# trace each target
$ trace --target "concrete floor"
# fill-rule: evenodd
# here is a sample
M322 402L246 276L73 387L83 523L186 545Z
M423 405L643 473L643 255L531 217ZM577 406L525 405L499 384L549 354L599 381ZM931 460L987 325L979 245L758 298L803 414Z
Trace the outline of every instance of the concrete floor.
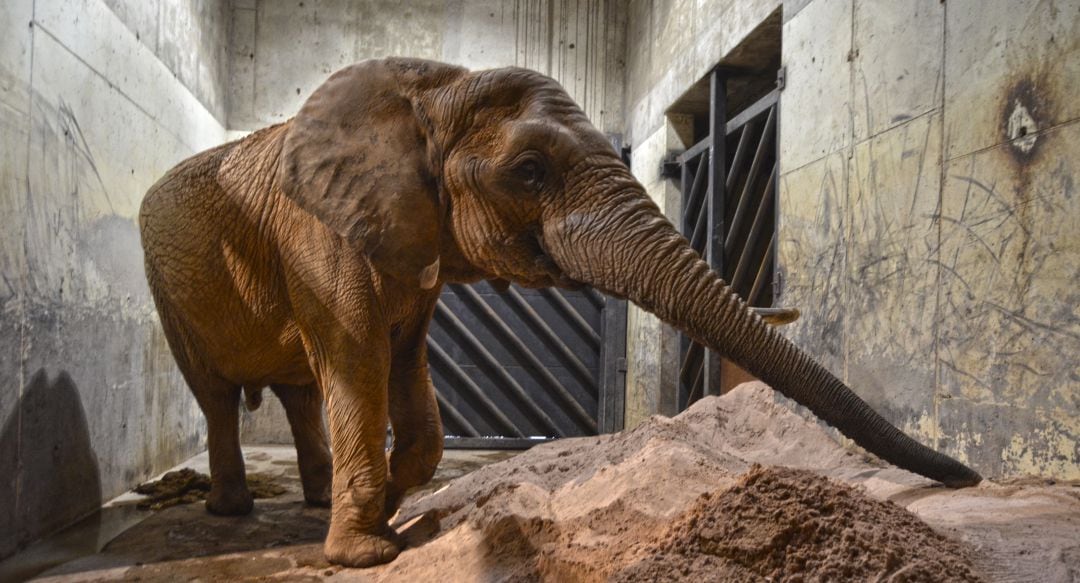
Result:
M249 446L244 448L247 471L271 475L286 489L286 493L270 499L256 500L255 510L247 517L229 518L211 517L200 503L176 506L159 511L141 511L135 505L145 497L130 492L107 503L100 512L0 563L0 582L25 580L68 581L124 580L163 581L204 579L205 564L212 564L214 577L233 575L238 578L269 577L293 580L288 571L298 569L311 573L312 566L319 569L322 576L335 576L341 569L326 562L321 553L330 511L305 506L292 446ZM411 495L422 495L482 466L512 457L517 451L447 450L433 480ZM205 451L175 467L208 473L208 457ZM288 553L275 552L265 558L259 551L289 547ZM219 559L195 561L191 558L230 555Z

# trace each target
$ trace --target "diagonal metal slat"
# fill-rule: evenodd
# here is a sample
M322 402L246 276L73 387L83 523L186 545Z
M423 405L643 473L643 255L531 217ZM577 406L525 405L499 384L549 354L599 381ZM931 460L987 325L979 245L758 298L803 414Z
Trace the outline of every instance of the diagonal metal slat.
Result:
M776 113L776 107L769 109L767 121L758 143L752 163L746 177L735 214L728 229L724 243L724 252L727 256L732 253L736 238L742 230L743 221L748 208L753 202L752 189L758 178L761 166L768 155L767 146L771 144Z
M442 394L436 391L435 394L440 413L445 415L456 425L461 428L468 437L479 437L480 433Z
M680 368L679 378L685 380L689 379L689 372L694 368L695 364L700 357L703 347L699 343L691 341Z
M452 372L462 386L467 389L471 397L484 406L486 413L496 420L503 430L511 433L517 437L525 437L524 433L512 422L490 398L448 354L441 347L438 343L429 338L428 345L431 354L448 369Z
M772 264L773 256L773 251L775 239L770 238L752 287L747 299L748 305L755 305L769 277L768 267Z
M474 351L481 356L487 366L499 379L529 410L540 421L543 427L557 436L564 436L565 434L552 419L529 395L525 390L505 369L490 352L445 304L440 300L437 304L436 313L453 327L458 334L462 336Z
M561 401L573 418L584 428L593 433L597 432L596 421L550 372L492 308L469 286L459 285L453 285L454 291L472 302L474 306L482 311L486 317L485 321L493 324L512 349L520 355L539 380L545 384Z
M585 288L583 291L583 295L593 303L597 310L603 310L605 306L605 300L603 295L599 292L592 288Z
M766 212L772 209L773 197L766 195L772 190L776 173L776 165L774 164L773 171L769 173L769 178L764 191L767 194L762 196L749 233L739 258L730 286L737 291L742 293L742 279L752 260L751 255L762 229L771 216Z
M505 294L528 320L535 330L539 331L547 340L550 346L561 355L563 360L578 376L594 397L598 396L598 388L592 374L574 353L566 345L555 331L551 329L544 320L525 300L514 288L510 288Z
M692 184L684 208L684 215L690 217L696 217L702 211L706 197L707 185L706 179L709 155L707 150L700 157L696 169L692 171L693 175Z
M749 148L749 143L752 136L757 135L757 124L752 122L743 127L740 136L732 162L725 183L726 191L731 192L734 188L736 179L740 176Z
M584 337L598 350L601 346L602 339L599 334L593 329L579 312L562 294L558 289L552 288L545 288L541 290L541 295L548 299L561 315Z

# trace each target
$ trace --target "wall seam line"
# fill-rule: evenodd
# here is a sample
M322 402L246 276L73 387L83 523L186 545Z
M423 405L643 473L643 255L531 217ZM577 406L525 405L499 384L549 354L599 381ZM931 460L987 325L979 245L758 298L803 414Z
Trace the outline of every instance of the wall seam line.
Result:
M39 28L69 54L108 85L108 87L124 98L149 119L190 151L199 151L171 129L167 127L159 120L103 74L65 44L53 33L36 21L34 29ZM186 93L193 98L206 113L220 125L218 120L186 86L180 83ZM165 65L155 58L158 64Z

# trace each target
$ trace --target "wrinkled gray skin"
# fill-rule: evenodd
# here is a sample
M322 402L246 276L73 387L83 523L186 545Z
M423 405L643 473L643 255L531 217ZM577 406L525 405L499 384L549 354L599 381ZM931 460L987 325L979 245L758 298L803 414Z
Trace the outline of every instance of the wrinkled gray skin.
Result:
M644 307L804 405L866 449L899 466L953 486L975 485L980 476L956 461L916 443L880 417L840 381L751 313L662 215L604 138L556 81L534 72L515 68L475 72L428 61L393 59L363 62L338 72L313 94L294 119L188 159L169 172L147 194L140 217L149 283L172 351L208 420L212 485L207 508L219 514L243 514L252 510L237 433L240 392L270 386L283 402L295 437L305 497L310 503L333 506L325 550L329 561L361 567L393 560L400 548L387 524L405 490L429 480L442 454L442 430L427 366L425 335L442 283L502 279L534 287L590 285ZM388 460L382 444L388 420L396 441ZM329 421L329 440L319 419L324 399Z

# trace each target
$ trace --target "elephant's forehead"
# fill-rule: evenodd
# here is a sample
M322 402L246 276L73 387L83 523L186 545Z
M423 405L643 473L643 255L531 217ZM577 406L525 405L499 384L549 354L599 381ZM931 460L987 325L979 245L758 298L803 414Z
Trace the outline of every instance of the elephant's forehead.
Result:
M604 148L610 149L609 141L587 121L566 123L565 121L543 116L521 119L507 128L509 134L507 142L511 149L530 147L545 150L556 156L563 155L571 159L576 155L588 155Z

